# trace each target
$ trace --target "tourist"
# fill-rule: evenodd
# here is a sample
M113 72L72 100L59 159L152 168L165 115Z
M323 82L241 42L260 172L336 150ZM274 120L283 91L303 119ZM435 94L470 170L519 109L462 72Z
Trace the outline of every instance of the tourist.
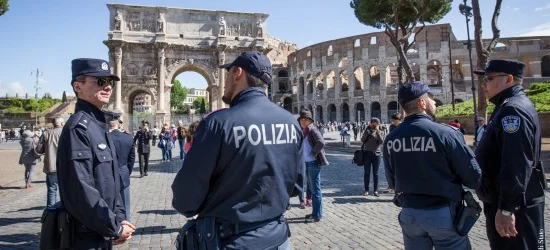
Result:
M58 181L56 168L56 164L58 148L58 144L61 133L63 128L62 125L65 121L59 117L54 119L54 128L49 130L44 131L36 147L36 152L40 154L44 154L44 166L43 171L46 175L47 195L47 206L48 208L54 205L57 201Z
M373 181L373 195L379 198L378 188L379 168L382 160L381 153L381 146L383 142L385 137L385 133L380 129L380 120L377 118L372 118L370 121L370 126L366 128L361 138L362 144L362 150L365 151L363 155L364 157L364 191L363 195L368 197L369 193L369 188L371 171L372 169Z
M38 139L31 130L24 130L20 142L22 149L19 160L19 165L24 165L25 169L25 184L26 184L24 188L32 188L32 178L34 174L35 165L40 161L40 157L35 156L34 149L38 142Z
M184 159L185 153L184 147L187 130L183 125L183 123L180 119L180 121L178 121L177 134L177 138L179 146L180 152L180 159Z

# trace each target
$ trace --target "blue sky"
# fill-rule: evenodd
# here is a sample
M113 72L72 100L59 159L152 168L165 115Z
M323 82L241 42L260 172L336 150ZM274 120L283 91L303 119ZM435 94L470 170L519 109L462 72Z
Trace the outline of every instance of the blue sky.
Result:
M185 0L119 0L115 2L98 0L91 1L75 0L51 0L47 1L25 0L9 0L10 10L0 18L0 34L2 34L0 50L0 96L28 93L34 94L35 77L30 73L37 68L44 72L40 82L39 96L46 92L59 98L64 90L71 95L70 80L70 61L75 58L86 57L107 59L107 47L101 42L106 39L109 25L107 3L114 3L201 9L220 10L267 13L271 16L266 20L268 33L280 39L292 41L302 47L328 40L376 31L376 29L362 25L358 22L349 6L349 0L287 0L269 1L247 0L229 1L211 0L207 1ZM499 22L503 37L537 35L550 35L550 3L546 0L506 0L503 4ZM458 6L462 1L455 0L451 12L439 23L451 23L454 32L458 39L466 39L465 18L458 12ZM491 37L490 22L495 0L481 0L481 7L484 29L484 37ZM187 87L206 88L206 81L196 73L184 73L177 77Z

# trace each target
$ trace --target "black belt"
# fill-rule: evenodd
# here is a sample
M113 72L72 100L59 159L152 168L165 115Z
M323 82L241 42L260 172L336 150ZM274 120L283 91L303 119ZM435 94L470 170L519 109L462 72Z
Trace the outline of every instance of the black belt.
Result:
M259 222L243 223L237 223L237 224L226 222L222 222L218 223L219 232L220 238L223 238L239 234L240 233L247 232L264 226L272 222L279 221L277 222L282 223L286 220L285 219L283 215L264 221Z

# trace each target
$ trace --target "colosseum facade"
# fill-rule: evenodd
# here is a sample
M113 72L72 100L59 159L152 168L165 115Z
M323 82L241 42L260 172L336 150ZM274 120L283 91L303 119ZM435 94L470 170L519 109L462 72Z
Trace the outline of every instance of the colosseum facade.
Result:
M291 112L296 114L300 108L306 107L312 110L317 121L357 121L377 117L386 123L391 114L398 111L397 96L398 83L397 74L397 53L384 32L377 32L327 41L306 47L289 54L287 65L276 66L274 81L270 91L272 100ZM440 89L441 93L434 97L437 105L450 104L454 98L456 103L472 98L470 66L466 41L457 40L453 33L450 24L440 24L426 27L415 36L416 44L407 54L415 75L415 79L425 81L433 88ZM491 59L513 59L521 61L527 65L524 77L525 84L550 80L550 37L517 37L501 38L495 50L491 55ZM473 49L474 70L477 59Z

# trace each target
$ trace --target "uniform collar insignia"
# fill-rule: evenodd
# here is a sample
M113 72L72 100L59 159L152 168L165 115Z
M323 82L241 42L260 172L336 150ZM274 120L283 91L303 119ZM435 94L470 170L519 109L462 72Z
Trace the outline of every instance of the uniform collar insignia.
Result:
M97 147L102 150L104 150L106 148L106 144L102 143L100 143L100 145L99 143Z

